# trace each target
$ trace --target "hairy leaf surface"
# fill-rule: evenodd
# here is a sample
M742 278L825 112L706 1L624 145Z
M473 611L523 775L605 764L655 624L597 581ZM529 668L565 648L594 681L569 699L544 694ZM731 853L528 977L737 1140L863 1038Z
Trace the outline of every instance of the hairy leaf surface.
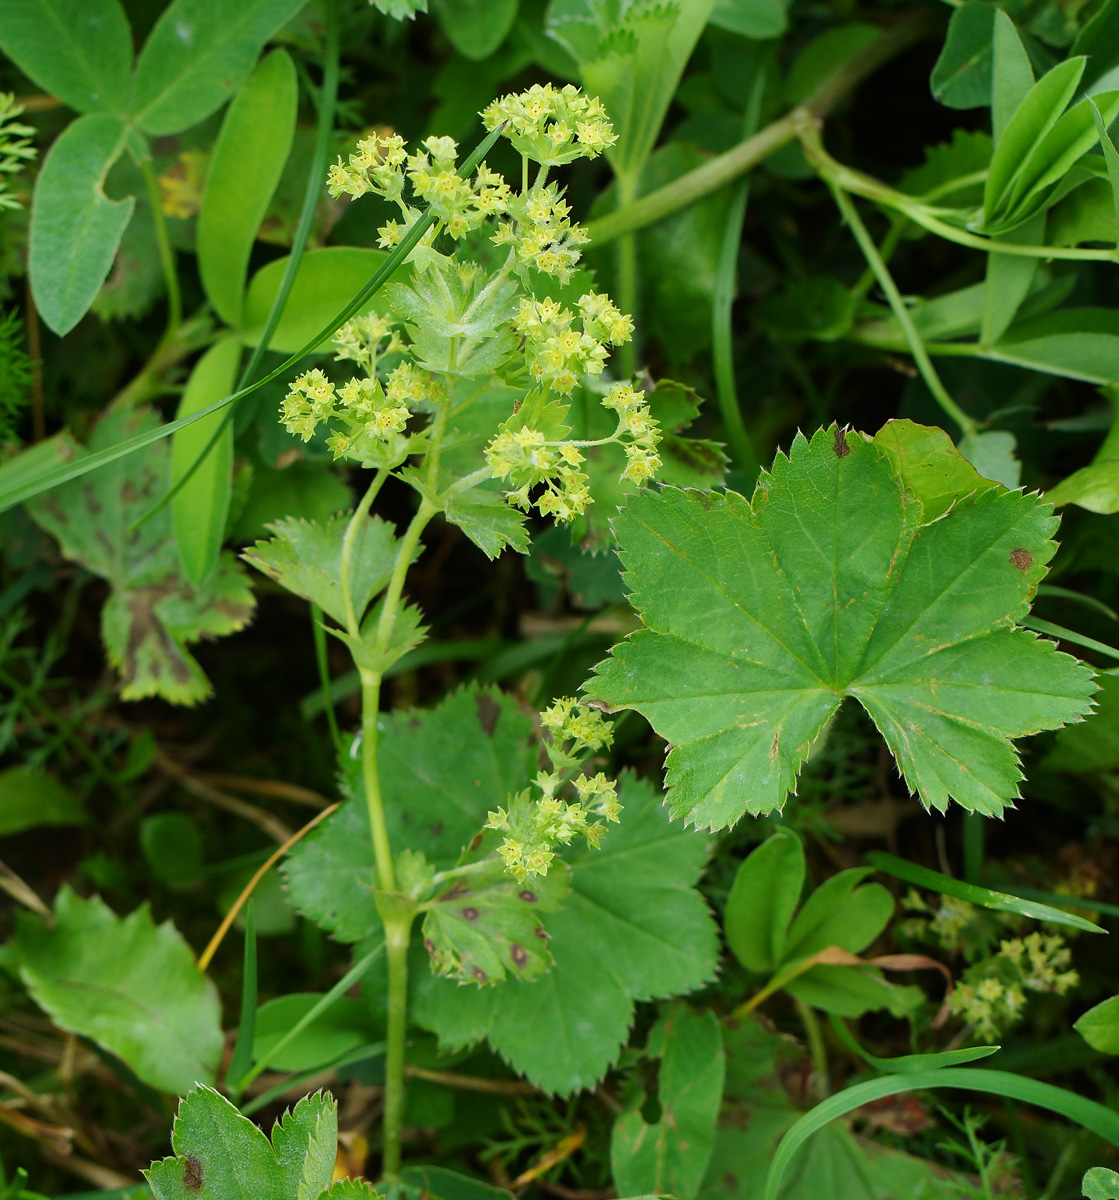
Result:
M212 1081L223 1049L219 999L212 984L197 967L190 949L169 921L156 927L146 906L120 919L97 897L84 901L64 885L55 902L55 925L49 929L38 916L18 913L16 935L5 949L6 960L59 1028L90 1037L121 1058L143 1080L159 1090L184 1094L196 1083Z
M666 777L673 814L713 830L782 807L814 742L845 697L857 697L882 732L909 786L927 806L944 810L951 799L972 810L996 816L1015 798L1021 774L1012 739L1083 718L1095 687L1090 670L1031 633L1016 629L1055 549L1052 509L1035 495L989 488L961 498L938 519L927 523L921 502L905 487L889 455L861 435L832 429L796 441L762 478L751 502L731 491L720 497L672 489L635 495L615 522L632 597L646 627L617 647L588 686L592 697L616 708L636 708L672 744Z

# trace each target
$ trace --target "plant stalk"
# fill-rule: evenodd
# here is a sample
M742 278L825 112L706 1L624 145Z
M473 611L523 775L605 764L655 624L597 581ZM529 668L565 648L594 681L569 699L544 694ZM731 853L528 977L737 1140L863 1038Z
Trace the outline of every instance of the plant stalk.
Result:
M901 327L916 365L929 390L947 415L958 424L964 436L975 436L979 430L978 423L961 409L948 392L935 369L922 339L878 249L862 221L850 196L835 184L830 184L836 203L858 244L879 285L886 296L895 318Z
M174 256L159 195L159 190L151 158L147 155L139 160L152 212L160 260L167 290L168 311L166 332L163 341L168 342L175 338L182 323L182 309L181 294Z

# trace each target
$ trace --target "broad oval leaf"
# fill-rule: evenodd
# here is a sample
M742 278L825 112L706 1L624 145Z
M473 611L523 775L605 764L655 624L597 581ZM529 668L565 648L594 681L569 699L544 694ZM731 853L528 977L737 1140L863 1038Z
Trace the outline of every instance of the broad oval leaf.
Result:
M240 0L233 6L222 0L175 0L160 17L144 45L136 67L133 107L137 124L148 134L163 135L179 132L214 112L244 81L266 40L301 8L306 0Z
M106 114L91 114L78 118L59 136L46 157L34 189L30 227L29 271L36 305L46 324L60 336L70 331L87 312L109 272L123 232L132 215L135 199L112 201L103 192L104 179L125 145L126 127L120 118Z
M211 157L197 228L198 263L203 287L216 312L228 324L237 328L241 322L247 267L254 240L277 185L292 144L297 110L297 80L294 66L288 53L280 48L261 61L229 107Z
M29 829L47 826L69 826L86 824L88 817L83 805L64 783L38 766L20 765L0 771L0 835L16 833Z
M388 256L385 252L373 249L349 247L328 247L305 253L299 265L291 291L270 343L270 349L288 354L299 350L327 325L383 264ZM254 345L260 340L289 259L285 257L269 263L253 275L245 301L242 335L247 345ZM383 288L370 302L370 311L386 312L386 294ZM404 265L392 275L391 282L406 281L411 277L411 266ZM330 345L328 335L320 343L319 350Z
M1075 1024L1075 1028L1094 1049L1106 1054L1119 1055L1119 996L1115 996L1097 1005L1084 1014Z
M119 0L5 0L0 7L0 49L39 87L79 112L104 111L121 114L127 111L131 84L132 42L128 21Z
M1021 774L1012 739L1083 718L1095 688L1090 669L1013 623L1021 619L1055 549L1053 511L1036 496L990 488L959 500L949 512L929 523L884 451L863 436L830 428L807 440L801 434L760 481L752 503L732 491L720 496L669 489L632 496L615 523L633 601L646 627L616 647L587 688L593 698L614 708L636 708L670 744L667 780L673 815L716 830L744 816L782 808L813 743L845 697L857 698L882 732L910 789L928 806L944 810L952 798L967 809L995 815L1014 799Z
M191 473L171 501L173 526L185 577L195 587L200 587L209 579L218 562L227 522L232 492L234 426L227 412L217 412L172 434L171 455L172 486ZM240 339L228 337L219 340L196 364L188 380L176 416L180 419L232 393L241 351Z
M729 948L742 965L754 972L773 971L783 960L788 928L799 901L806 874L805 855L799 838L792 830L780 829L748 856L738 869L728 899L724 916L724 934Z
M190 949L169 921L156 927L146 906L119 919L98 896L83 901L64 885L54 901L55 926L48 928L38 916L18 914L16 934L6 951L31 994L60 1028L92 1038L122 1059L141 1079L159 1090L184 1094L198 1082L212 1082L223 1048L219 1000L214 986L197 967Z
M952 12L944 45L930 75L930 87L933 95L940 103L955 109L986 107L992 103L992 70L994 24L997 8L983 0L966 0Z
M458 52L468 59L479 60L486 58L500 46L512 28L517 16L519 0L433 0L432 11L447 37Z

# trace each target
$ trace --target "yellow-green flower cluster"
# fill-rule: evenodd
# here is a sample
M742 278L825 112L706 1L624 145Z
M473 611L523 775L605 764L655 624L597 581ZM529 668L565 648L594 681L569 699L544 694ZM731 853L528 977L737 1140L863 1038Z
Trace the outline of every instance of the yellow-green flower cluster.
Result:
M580 248L590 240L583 229L570 221L570 208L555 185L534 188L524 195L511 200L507 208L512 219L501 223L492 238L494 243L513 247L518 265L523 268L532 267L567 284L581 256Z
M540 773L534 783L540 794L534 802L530 788L510 798L508 811L504 806L488 814L487 827L505 835L497 852L509 872L521 883L530 876L546 874L558 846L568 846L577 837L584 837L590 846L597 847L605 830L605 822L618 822L621 811L614 782L600 772L593 776L577 775L568 781L567 772L578 769L591 754L611 744L611 732L602 715L569 697L558 700L540 716L551 737L544 745L554 769ZM569 782L578 798L566 801L559 793Z
M328 192L335 199L344 194L356 198L371 192L395 202L400 201L403 189L403 167L408 157L403 139L398 135L383 135L374 133L359 140L356 151L350 154L346 163L340 158L330 169L328 175Z
M651 415L644 395L627 384L613 384L602 401L603 406L617 412L619 425L616 434L619 440L623 440L627 463L620 479L641 485L653 477L662 464L657 449L661 436L658 423Z
M370 376L374 375L378 359L384 354L400 353L404 348L404 344L398 333L394 330L390 319L375 312L369 312L363 316L352 319L338 329L332 340L336 350L335 361L351 360L355 362Z
M485 450L487 462L494 475L510 482L511 490L505 494L508 501L527 512L534 503L540 514L565 523L582 514L591 501L587 475L580 468L584 458L579 449L569 442L548 443L543 432L529 426L499 433ZM541 484L544 488L533 501L530 492Z
M977 1037L986 1040L998 1038L1022 1016L1027 999L1026 992L1065 994L1079 983L1078 973L1070 968L1071 955L1063 937L1034 932L1023 938L1003 940L996 954L968 969L947 1000L949 1011L971 1024Z
M289 432L307 442L322 423L332 428L328 443L336 458L345 456L365 460L381 460L388 449L391 456L402 452L404 439L399 438L410 416L410 408L398 398L388 395L380 382L372 378L353 378L337 389L319 368L304 373L294 380L281 407L281 418Z
M549 84L536 84L523 93L506 95L490 104L481 114L487 129L492 131L504 123L504 133L520 153L546 167L558 166L582 157L594 158L618 140L599 98L585 96L572 84L559 89Z
M457 143L449 137L429 137L423 144L426 152L417 152L408 158L408 176L415 195L423 199L443 222L447 233L456 240L478 227L489 217L506 211L511 197L509 186L501 175L490 170L483 162L472 179L463 178L456 169Z
M523 299L513 321L515 330L523 336L530 373L535 381L563 395L569 395L584 374L597 375L603 371L608 357L607 345L616 346L628 341L632 333L632 322L615 308L608 298L595 293L586 293L579 302L579 316L552 299Z

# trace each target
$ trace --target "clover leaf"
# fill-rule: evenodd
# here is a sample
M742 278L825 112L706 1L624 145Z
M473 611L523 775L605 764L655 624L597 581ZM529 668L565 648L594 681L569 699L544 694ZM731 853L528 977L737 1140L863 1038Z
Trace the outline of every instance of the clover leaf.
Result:
M759 482L752 502L731 491L719 496L668 488L633 495L615 523L631 598L645 625L601 664L587 691L600 703L639 710L672 745L666 765L672 814L713 830L782 807L813 744L846 696L858 699L882 733L909 787L929 807L945 810L951 798L970 810L998 816L1015 798L1021 773L1012 739L1084 718L1095 688L1090 669L1015 624L1023 616L1055 550L1053 509L1036 495L990 487L962 496L931 522L889 453L863 435L831 428L807 439L801 434Z

